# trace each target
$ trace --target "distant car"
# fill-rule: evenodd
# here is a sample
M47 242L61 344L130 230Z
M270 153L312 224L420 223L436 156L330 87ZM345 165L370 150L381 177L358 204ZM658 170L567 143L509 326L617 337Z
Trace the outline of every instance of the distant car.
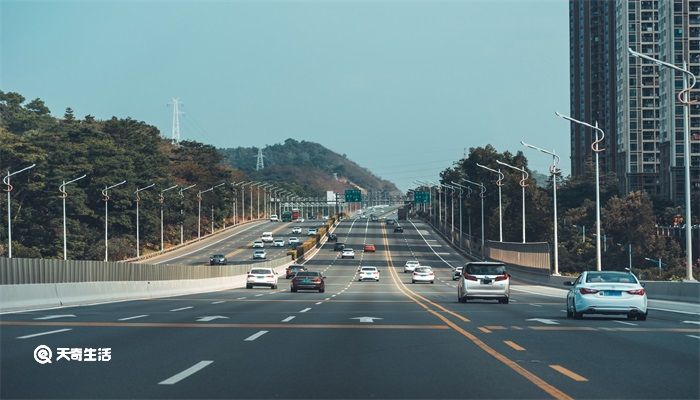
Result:
M315 228L308 228L307 233L307 235L312 236L312 235L316 235L317 233L317 229Z
M395 232L398 232L403 233L404 231L403 227L397 225L397 227L396 225L393 231Z
M354 260L355 254L355 253L353 249L352 249L347 248L342 250L341 258L353 258Z
M408 260L405 264L404 269L404 273L411 272L412 272L416 269L415 268L420 266L419 262L416 260Z
M266 253L264 249L255 249L253 255L253 259L266 259Z
M628 272L606 271L585 271L573 282L564 282L571 288L567 295L567 318L582 319L584 314L626 314L628 319L646 320L648 313L646 291L634 274Z
M453 272L453 276L452 279L453 281L458 280L462 273L463 267L461 266L459 266L455 268Z
M337 235L334 233L330 233L326 236L328 236L328 241L337 241Z
M279 220L278 216L276 214L272 214L271 216L270 214L270 222L278 222Z
M394 225L395 223L396 222L392 219L386 219L386 225Z
M288 242L290 246L295 246L299 244L300 242L300 240L296 237L289 237Z
M292 229L292 233L295 234L301 234L302 232L302 228L298 226L294 226Z
M329 216L328 215L324 215L322 216L323 220L328 220L329 218Z
M505 264L497 262L470 262L465 265L459 279L458 288L458 302L465 303L470 299L495 299L502 303L507 304L509 300L510 275L506 272L506 268Z
M284 247L285 243L284 239L274 239L273 243L273 247Z
M291 285L291 292L296 292L299 290L318 290L319 294L325 292L325 287L324 276L319 272L307 271L303 271L297 273L292 280Z
M263 232L261 238L262 241L268 243L270 243L274 241L273 233L271 232Z
M425 266L419 266L413 271L412 278L412 283L421 282L428 282L434 284L435 277L432 268Z
M255 286L267 286L273 289L277 289L278 276L273 269L269 268L255 268L248 272L246 283L246 288L249 289L253 288Z
M264 248L264 242L261 240L257 240L253 242L252 247L253 248Z
M303 271L307 271L307 269L305 266L296 264L292 264L286 268L286 279L290 279L292 277L297 273Z
M374 244L365 244L363 250L365 252L375 252L376 250L376 248Z
M222 254L215 254L210 257L210 265L226 265L227 261L226 257Z
M379 271L376 267L372 266L363 266L359 268L359 272L358 281L371 280L375 280L373 281L379 282L379 275L380 277Z
M343 251L345 248L345 244L341 242L336 242L334 245L333 250L336 251Z
M370 221L373 222L377 222L379 221L376 215L372 214L370 216Z

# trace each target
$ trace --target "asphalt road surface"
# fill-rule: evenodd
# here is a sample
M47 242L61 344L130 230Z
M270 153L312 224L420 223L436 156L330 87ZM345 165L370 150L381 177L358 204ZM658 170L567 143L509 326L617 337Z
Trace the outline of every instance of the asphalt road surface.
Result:
M326 293L306 292L290 293L288 282L281 278L279 289L238 289L154 300L125 302L0 315L0 397L7 398L516 398L700 399L700 315L651 310L647 321L629 321L623 318L586 316L582 321L565 319L564 302L554 290L513 281L510 305L487 300L458 304L449 266L466 262L424 223L402 221L405 233L394 233L391 227L362 219L343 221L336 230L340 240L354 247L356 259L340 259L329 242L306 266L326 274ZM56 360L57 348L111 348L110 361ZM413 257L433 267L439 279L433 284L411 284L410 275L402 273L405 261ZM380 282L357 282L356 268L363 265L377 266L381 272ZM38 345L47 345L53 352L53 362L39 365L33 354ZM377 252L365 254L360 250L363 243L375 243Z

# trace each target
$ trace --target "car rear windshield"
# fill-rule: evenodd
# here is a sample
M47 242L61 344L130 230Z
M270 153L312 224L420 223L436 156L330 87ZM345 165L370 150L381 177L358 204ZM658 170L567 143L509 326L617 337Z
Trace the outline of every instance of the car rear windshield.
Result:
M295 275L298 277L304 277L308 276L311 277L315 277L319 276L319 273L317 272L300 272Z
M211 256L214 258L224 258L224 255L217 254L215 255Z
M632 274L626 273L595 272L587 273L586 282L589 283L637 283L636 278Z
M251 274L269 274L273 273L269 270L263 269L253 269L251 272Z
M425 273L430 272L431 270L431 268L423 267L419 267L415 269L416 272Z
M466 271L471 275L501 275L506 273L505 265L480 265L466 265Z
M363 266L362 271L369 272L373 272L377 270L376 267L364 267Z

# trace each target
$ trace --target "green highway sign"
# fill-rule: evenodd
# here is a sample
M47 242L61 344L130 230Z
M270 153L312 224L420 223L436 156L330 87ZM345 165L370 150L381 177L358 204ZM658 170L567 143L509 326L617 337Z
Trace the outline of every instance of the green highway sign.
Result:
M414 202L418 204L426 204L430 203L430 192L424 191L418 191L414 192Z
M361 202L362 200L361 190L352 189L348 189L350 190L345 190L345 202Z

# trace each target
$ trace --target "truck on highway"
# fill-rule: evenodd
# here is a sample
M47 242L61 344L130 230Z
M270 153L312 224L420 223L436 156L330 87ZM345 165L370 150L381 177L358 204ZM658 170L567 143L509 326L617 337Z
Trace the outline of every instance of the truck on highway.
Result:
M282 222L291 222L292 220L292 212L287 210L282 212L281 217Z
M291 212L292 220L298 220L300 217L300 210L295 208L296 209L292 209Z
M398 214L398 220L406 220L407 218L408 210L406 207L402 207L397 210Z

